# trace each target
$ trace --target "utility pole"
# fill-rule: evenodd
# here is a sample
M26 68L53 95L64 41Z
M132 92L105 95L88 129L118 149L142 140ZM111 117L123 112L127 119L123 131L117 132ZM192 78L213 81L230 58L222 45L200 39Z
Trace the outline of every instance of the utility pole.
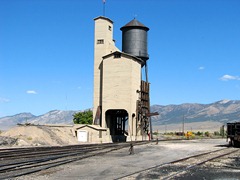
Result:
M182 129L183 137L184 135L184 124L185 118L183 114L183 116Z
M167 126L165 121L165 135L167 131Z

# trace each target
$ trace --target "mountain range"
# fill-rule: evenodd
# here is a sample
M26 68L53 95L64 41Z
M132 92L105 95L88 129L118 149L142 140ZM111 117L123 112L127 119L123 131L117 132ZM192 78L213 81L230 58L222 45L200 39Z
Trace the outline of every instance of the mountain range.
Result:
M49 112L39 116L36 116L30 113L22 113L11 116L8 116L0 118L0 130L6 130L17 125L18 124L30 123L37 124L73 124L73 114L74 114L81 111L67 111L57 110L53 110Z
M166 105L168 106L155 105L151 106L151 111L153 112L157 112L160 114L157 116L153 116L152 119L153 125L174 124L182 123L183 121L186 123L196 122L213 121L224 123L229 122L239 121L240 117L240 100L222 100L213 103L207 104L188 103L177 105Z
M186 103L178 105L165 105L167 106L159 105L151 105L151 112L157 112L160 114L152 117L152 125L177 124L184 122L186 123L197 122L212 121L224 123L229 122L239 121L240 117L240 100L223 100L208 104ZM22 113L11 116L8 116L0 118L0 130L6 130L14 126L19 123L49 124L73 124L73 114L81 111L68 111L54 110L40 116L36 116L30 113Z

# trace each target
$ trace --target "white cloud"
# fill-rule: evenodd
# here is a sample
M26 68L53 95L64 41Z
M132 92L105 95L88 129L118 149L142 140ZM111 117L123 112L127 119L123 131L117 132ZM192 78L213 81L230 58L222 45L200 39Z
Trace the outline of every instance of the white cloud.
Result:
M226 75L224 75L219 79L223 81L236 80L240 80L240 77L236 76Z
M202 66L197 69L201 70L204 70L206 68Z
M6 103L10 101L10 100L6 98L0 97L0 103Z
M29 94L37 94L37 92L33 90L27 90L26 93Z

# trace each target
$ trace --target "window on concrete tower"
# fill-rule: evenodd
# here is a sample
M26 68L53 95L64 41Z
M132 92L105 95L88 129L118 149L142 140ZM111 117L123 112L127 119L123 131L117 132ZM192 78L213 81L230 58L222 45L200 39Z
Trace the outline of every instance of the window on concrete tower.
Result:
M115 53L114 56L114 58L121 58L121 54L119 53Z
M98 39L97 42L97 44L104 44L104 39Z

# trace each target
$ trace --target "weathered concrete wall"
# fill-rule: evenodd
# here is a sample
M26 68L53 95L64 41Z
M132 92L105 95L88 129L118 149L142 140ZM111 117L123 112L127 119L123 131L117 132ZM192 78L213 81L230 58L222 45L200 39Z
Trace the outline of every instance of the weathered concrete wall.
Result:
M141 74L141 64L134 60L129 57L114 58L114 56L112 56L103 60L103 65L102 98L103 99L102 104L102 119L105 119L105 114L107 110L112 109L123 109L127 111L129 116L128 132L133 136L137 135L136 134L136 117L132 117L133 112L136 116L136 103L139 97L137 90L140 90ZM103 121L102 127L106 127L106 123L107 122Z
M99 17L94 19L95 21L94 41L94 101L93 114L93 118L95 118L96 112L99 105L101 105L100 98L101 81L100 76L100 66L102 61L102 57L115 51L118 50L115 46L115 43L113 39L113 23L110 19L103 17ZM103 40L103 43L100 43L101 40Z
M119 53L119 57L115 56L113 53L117 51L120 52L115 45L113 38L113 22L109 19L105 17L99 17L94 19L95 20L94 45L94 100L93 115L93 119L95 119L96 114L98 106L102 106L102 110L101 119L102 117L101 127L107 128L105 114L107 110L126 110L128 113L128 133L129 135L128 140L142 140L141 132L137 131L136 112L136 103L139 97L137 90L140 90L141 82L141 64L137 58L123 53Z

